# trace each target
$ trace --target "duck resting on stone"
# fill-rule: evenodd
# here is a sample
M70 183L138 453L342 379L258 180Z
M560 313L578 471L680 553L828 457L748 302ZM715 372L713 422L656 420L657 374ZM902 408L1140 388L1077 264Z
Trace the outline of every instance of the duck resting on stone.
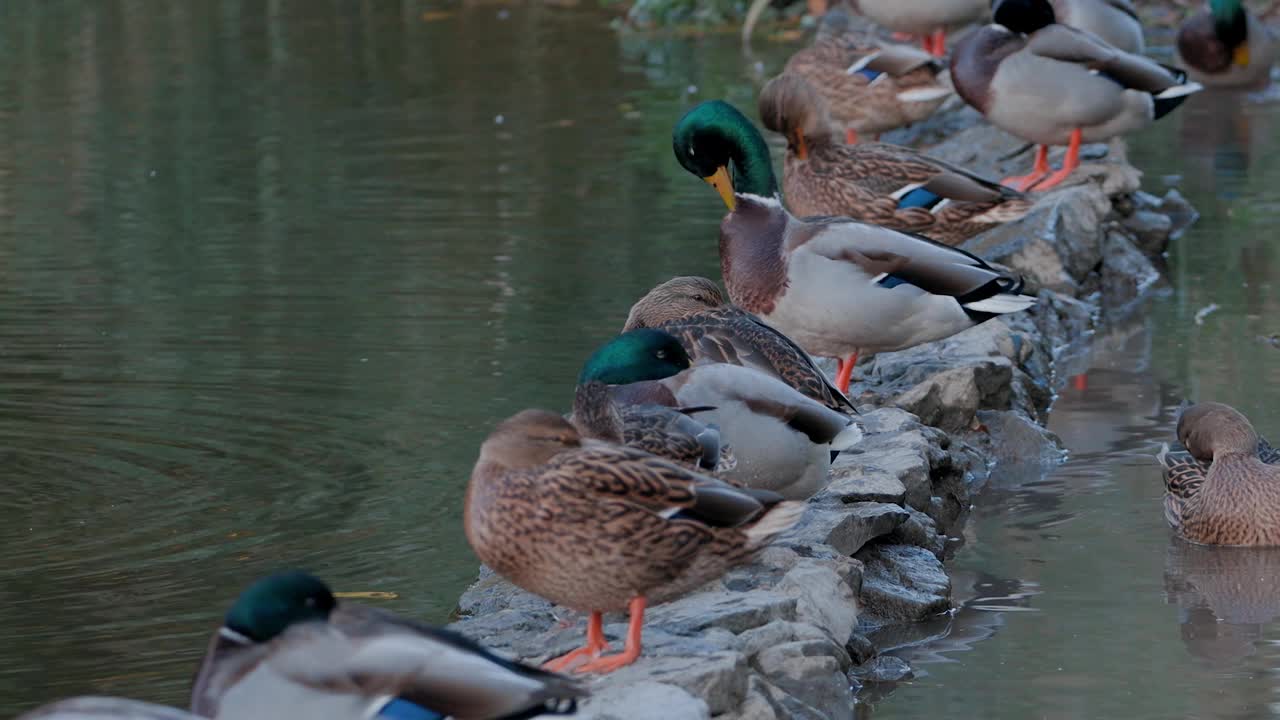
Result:
M885 143L841 144L834 139L824 102L806 80L788 73L769 80L759 95L758 108L764 127L787 137L783 185L788 208L798 216L843 216L899 230L918 232L947 245L957 245L976 234L1024 216L1034 203L1021 193L910 148Z
M754 125L729 103L714 99L695 106L674 126L673 147L677 160L689 172L713 185L730 210L721 223L719 247L723 278L732 302L785 334L811 354L841 359L836 386L846 393L852 368L860 354L898 350L951 336L988 319L1032 307L1035 298L1023 294L1021 277L995 269L976 256L926 238L845 218L796 218L782 206L766 143Z
M1179 535L1190 541L1203 544L1243 546L1280 546L1280 453L1260 438L1247 418L1232 407L1218 403L1200 403L1183 410L1177 424L1177 438L1186 451L1171 451L1166 444L1157 456L1163 468L1166 487L1164 502L1166 519Z
M809 398L769 374L736 364L714 363L693 366L679 339L658 329L637 329L621 334L597 350L584 366L579 383L597 382L609 385L615 402L622 406L633 405L693 406L707 409L698 414L715 425L734 450L736 465L720 475L742 485L774 491L788 499L807 499L827 484L832 451L845 450L861 439L861 429L850 417Z
M571 423L551 411L526 410L499 424L483 443L467 489L464 520L465 535L481 561L511 582L558 605L590 613L585 646L547 663L548 668L607 673L633 662L641 655L644 609L685 595L742 563L798 521L805 506L767 490L739 488L636 449L582 437ZM629 611L630 622L623 652L607 656L602 613Z
M223 720L278 720L282 718L306 718L310 720L350 720L354 718L382 718L386 720L471 720L528 718L538 714L571 714L585 690L571 680L543 670L505 660L457 633L424 625L383 610L339 601L322 581L304 572L290 571L271 575L251 585L232 605L221 628L214 635L194 681L190 708L196 715Z
M1081 143L1103 141L1142 128L1171 112L1201 86L1186 79L1186 73L1109 45L1093 34L1056 23L1054 7L1049 0L996 0L993 23L967 34L956 46L951 59L951 78L958 94L996 126L1027 141L1039 144L1032 173L1003 180L1020 191L1049 189L1066 180L1078 166ZM1049 145L1068 145L1062 168L1052 172L1047 160Z
M775 377L807 397L839 413L858 413L854 404L830 382L811 356L785 335L753 315L727 302L717 285L709 279L695 276L675 277L655 287L632 306L622 332L645 328L659 329L676 337L694 364L726 363L744 366Z

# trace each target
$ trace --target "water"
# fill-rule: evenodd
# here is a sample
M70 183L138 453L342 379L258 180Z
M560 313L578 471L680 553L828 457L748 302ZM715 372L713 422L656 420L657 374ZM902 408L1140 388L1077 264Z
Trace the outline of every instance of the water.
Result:
M621 37L607 28L611 15L584 7L487 3L143 2L10 0L0 8L0 482L0 718L57 696L98 691L181 705L207 635L242 585L280 566L307 566L340 590L396 592L385 607L442 622L476 569L460 529L460 500L477 445L495 421L527 406L566 407L579 363L621 323L633 299L671 274L718 274L714 240L720 201L671 160L669 126L692 101L719 95L750 109L762 70L775 70L790 48L765 41L744 56L732 36ZM1183 395L1232 401L1277 436L1277 350L1252 338L1276 332L1276 249L1264 224L1276 207L1275 108L1260 106L1230 120L1169 123L1141 140L1133 155L1153 176L1177 174L1206 219L1172 249L1174 290L1127 324L1135 341L1098 358L1086 391L1065 390L1053 420L1076 455L1051 479L998 489L982 499L955 569L987 598L956 618L955 649L932 648L926 675L874 705L875 715L939 718L958 706L998 717L1180 714L1193 701L1210 711L1268 702L1269 619L1214 636L1202 610L1188 609L1198 644L1253 653L1207 666L1180 641L1179 609L1163 600L1169 537L1160 520L1157 472L1145 457L1170 431L1172 409ZM1198 327L1190 319L1209 302L1221 306ZM1189 145L1184 154L1167 152L1160 138Z

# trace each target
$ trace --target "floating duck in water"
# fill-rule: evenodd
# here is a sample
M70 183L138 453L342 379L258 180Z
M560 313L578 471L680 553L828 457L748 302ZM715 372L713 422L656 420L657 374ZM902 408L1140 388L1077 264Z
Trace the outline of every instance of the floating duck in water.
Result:
M484 441L467 490L464 527L468 541L484 563L515 584L560 605L590 613L585 646L547 664L548 668L607 673L637 660L642 650L642 630L645 607L680 597L748 559L798 520L805 506L768 491L738 488L633 448L582 438L572 424L555 413L528 409L501 423ZM602 613L629 610L630 623L623 653L605 656Z
M887 43L871 35L847 32L848 14L838 5L824 15L817 39L813 45L798 51L788 60L784 72L805 78L825 100L833 121L844 133L846 143L856 143L860 135L875 135L918 122L930 117L954 91L946 80L946 65L929 54L909 46Z
M1056 23L1053 7L1048 0L997 0L994 22L967 35L956 47L951 60L952 80L960 96L999 128L1039 145L1032 173L1003 181L1020 190L1045 190L1062 183L1078 166L1081 143L1101 141L1141 128L1172 111L1201 86L1187 81L1185 73L1108 45L1091 34ZM1062 168L1052 174L1048 162L1048 145L1069 145Z
M1026 195L910 148L884 143L842 144L834 140L824 102L807 81L796 75L784 74L766 83L759 96L758 111L765 127L787 137L783 187L789 210L799 216L843 216L899 230L918 232L947 245L957 245L978 233L1024 216L1034 204Z
M623 404L705 407L700 415L720 428L721 433L733 447L736 465L721 476L747 486L775 491L788 499L806 499L827 484L832 451L845 450L861 439L861 428L847 416L805 396L774 376L735 364L713 363L693 366L679 339L661 330L639 329L625 332L598 349L586 363L579 381L611 384L615 402Z
M427 626L379 609L337 601L324 583L309 574L294 571L275 574L253 584L236 600L210 644L193 685L191 710L199 716L232 720L276 720L289 717L313 720L368 718L416 720L524 718L543 713L570 714L585 691L574 682L549 672L505 660L455 632Z
M859 354L898 350L947 337L993 317L1031 307L1035 298L1021 294L1023 279L994 268L970 253L918 236L844 218L796 219L781 204L767 146L753 124L730 104L715 99L695 106L678 122L673 133L673 150L682 167L715 187L730 210L720 228L720 260L725 283L732 302L780 330L811 354L842 359L836 387L847 393L850 374Z
M1178 61L1192 79L1207 87L1256 89L1269 85L1272 67L1280 50L1280 45L1274 33L1245 8L1239 0L1210 0L1208 11L1197 13L1180 26L1176 39Z
M1191 541L1206 544L1248 546L1274 546L1280 544L1280 454L1258 436L1249 420L1234 408L1218 403L1200 403L1183 411L1177 423L1177 440L1186 448L1185 452L1171 451L1166 445L1157 456L1164 469L1166 488L1164 502L1166 519L1181 536Z
M811 357L791 339L753 315L727 302L715 282L703 277L686 276L674 278L655 287L631 307L623 332L644 328L657 328L676 337L695 364L726 363L744 366L770 375L784 382L805 396L841 413L857 413L855 405L830 382Z

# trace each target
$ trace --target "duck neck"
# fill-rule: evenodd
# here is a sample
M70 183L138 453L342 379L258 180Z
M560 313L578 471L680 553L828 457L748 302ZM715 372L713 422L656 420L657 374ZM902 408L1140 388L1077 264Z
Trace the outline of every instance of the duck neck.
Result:
M721 270L732 302L750 312L768 316L774 309L774 303L786 288L787 278L787 263L783 252L790 216L776 195L765 197L738 193L735 210L722 222L720 240Z
M1215 34L1229 47L1235 48L1246 40L1247 32L1247 22L1243 7L1239 0L1210 0L1210 13L1214 23Z
M766 198L772 198L778 196L778 185L772 166L772 161L768 146L759 132L753 126L729 128L731 139L731 158L734 174L733 182L735 193L753 195Z

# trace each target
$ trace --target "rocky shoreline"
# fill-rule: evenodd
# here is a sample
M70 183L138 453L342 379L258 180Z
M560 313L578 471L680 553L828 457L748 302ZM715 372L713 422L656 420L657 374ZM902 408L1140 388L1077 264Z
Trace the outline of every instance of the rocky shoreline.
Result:
M1158 263L1168 241L1196 219L1195 211L1173 190L1161 199L1139 191L1140 173L1125 161L1122 144L1087 146L1081 174L1089 179L1046 194L1027 218L972 239L964 248L1021 272L1041 300L1032 311L994 319L952 338L901 352L883 354L859 366L851 392L863 413L864 440L836 461L829 486L811 500L804 519L757 559L691 596L652 609L647 615L644 656L633 665L592 682L593 695L578 716L601 719L750 718L845 719L854 717L854 691L865 682L892 682L909 676L910 668L898 658L880 655L867 633L892 624L914 623L952 610L952 583L943 562L958 545L973 494L997 475L1040 476L1065 457L1059 442L1043 427L1055 390L1064 381L1075 350L1092 334L1101 314L1122 311L1159 284ZM571 650L583 636L585 621L484 572L460 600L455 629L499 651L538 661ZM977 121L975 112L962 110L939 117L950 139L929 152L997 178L1028 163L1028 153L996 163L1020 147L1019 141ZM621 618L610 618L605 634L616 640L626 632ZM911 132L917 139L929 137L928 124Z

